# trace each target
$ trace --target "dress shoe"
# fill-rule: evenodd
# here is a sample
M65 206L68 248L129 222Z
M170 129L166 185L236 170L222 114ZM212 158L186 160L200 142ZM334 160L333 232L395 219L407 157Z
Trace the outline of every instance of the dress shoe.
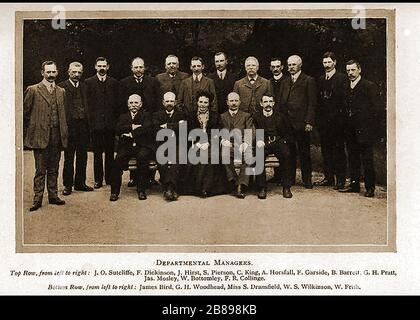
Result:
M116 194L111 194L110 199L110 201L117 201L118 199L118 195Z
M367 197L374 197L374 189L372 188L368 188L370 189L366 189L364 196Z
M137 181L133 179L130 179L127 185L129 187L133 187L137 186Z
M335 190L341 190L345 188L345 183L343 182L337 182L337 184L332 188Z
M173 196L173 192L170 190L166 190L168 191L164 191L163 195L166 200L172 201Z
M58 198L53 198L49 199L49 204L62 205L66 204L65 203L65 201L57 197Z
M38 202L34 202L32 206L30 207L29 211L32 211L30 212L38 210L42 205L42 202L36 201Z
M102 187L102 183L98 182L95 182L94 187L96 189L98 189Z
M241 185L240 184L237 188L236 197L241 198L239 199L244 199L246 196L246 194L245 194Z
M264 188L262 188L258 194L258 198L261 199L266 199L267 194L266 193L266 189Z
M93 188L85 184L80 186L76 186L73 188L77 191L85 191L90 192L88 191L93 191Z
M360 187L350 186L349 187L338 190L339 192L344 193L359 193L360 191Z
M318 182L315 182L315 185L318 186L334 186L334 184L333 180L329 179L325 179L324 177L324 179Z
M290 188L288 188L284 187L283 190L283 197L286 198L292 198L292 194Z
M71 194L72 192L72 188L70 187L71 188L65 187L64 186L63 195L64 195L66 196Z
M203 198L207 198L208 196L208 194L206 190L202 190L200 196Z
M177 200L179 196L177 192L175 191L173 191L172 194L172 199L170 200L175 201Z
M147 196L145 192L144 191L140 191L138 194L138 199L141 200L146 200L147 198Z
M307 189L313 189L313 185L311 181L306 181L308 182L304 182L304 187Z

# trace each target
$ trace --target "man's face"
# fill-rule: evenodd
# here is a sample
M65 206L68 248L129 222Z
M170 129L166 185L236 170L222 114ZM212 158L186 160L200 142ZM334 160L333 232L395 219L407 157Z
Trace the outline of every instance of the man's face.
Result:
M224 71L226 68L227 64L227 60L223 54L220 54L215 56L215 65L217 70L220 71Z
M138 96L133 96L133 95L129 97L128 102L128 107L129 111L133 113L137 113L140 109L142 105L142 102L140 97Z
M95 68L98 74L102 76L106 75L109 68L107 61L99 61L95 63Z
M80 66L73 66L69 71L69 78L73 81L75 82L80 81L83 72L83 68Z
M281 63L281 61L277 60L270 62L270 69L273 75L277 76L281 74L283 69L283 67Z
M290 57L288 60L288 70L291 75L293 75L297 73L301 70L302 64L302 62L296 57Z
M361 72L361 70L357 65L355 62L354 64L348 65L346 65L346 71L348 76L351 81L353 81L358 78Z
M261 101L260 104L264 110L264 111L269 112L273 109L274 105L274 98L270 96L263 96Z
M55 64L50 64L52 65L45 65L43 70L41 73L45 80L46 80L49 82L54 82L58 74L57 68Z
M202 73L203 69L203 65L201 61L199 60L193 60L192 59L190 68L192 72L196 75L198 75Z
M178 71L179 67L179 62L177 58L173 57L168 57L165 62L165 67L167 72L171 74L175 74Z
M131 69L133 74L137 77L139 77L143 76L145 70L144 61L141 59L135 59L132 63Z
M175 102L176 98L174 93L168 92L169 93L165 93L163 97L163 105L165 109L169 112L171 112L175 107Z
M240 105L240 98L238 94L236 93L230 93L227 98L227 105L230 110L234 111L238 109Z
M202 97L199 97L197 102L197 106L199 110L204 112L208 110L210 103L208 98L204 96L200 96Z
M247 59L245 63L245 68L246 72L249 77L253 77L257 75L257 72L259 68L258 62L254 59Z
M332 71L335 67L336 65L336 61L332 60L329 56L328 58L324 58L323 61L323 65L326 72L328 72Z

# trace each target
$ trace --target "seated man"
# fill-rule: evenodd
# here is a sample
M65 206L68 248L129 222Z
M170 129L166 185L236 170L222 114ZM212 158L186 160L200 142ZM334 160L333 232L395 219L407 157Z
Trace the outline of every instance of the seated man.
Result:
M110 201L114 201L118 200L121 186L123 169L130 157L135 156L137 161L137 190L139 199L144 201L147 197L145 191L147 183L149 179L148 168L149 161L153 159L155 150L151 115L142 109L142 101L140 95L134 94L129 96L128 101L128 106L129 112L123 113L119 118L116 128L116 133L120 138L115 163L112 174L111 192Z
M245 129L249 129L253 130L253 121L250 113L238 110L241 102L239 95L235 92L231 92L227 97L227 103L228 109L225 113L221 114L222 128L229 130L231 132L236 129L237 136L230 140L222 139L222 146L225 148L230 148L231 154L234 154L235 150L244 155L247 148L252 148L252 136L250 141L246 141L244 131ZM228 180L233 184L236 190L236 196L241 199L245 198L245 188L248 187L249 181L249 175L246 175L245 170L247 165L243 159L240 170L238 175L235 169L234 160L241 160L232 158L230 163L225 165L226 172Z
M267 95L263 95L260 104L262 106L262 110L257 111L253 116L255 129L264 129L264 140L256 140L256 148L264 148L264 155L274 154L278 158L280 166L281 180L283 188L283 197L287 198L291 198L292 194L290 190L291 185L290 168L290 156L289 143L292 142L293 136L291 125L285 115L277 110L273 110L274 104L274 100L273 96ZM256 176L256 184L260 190L258 196L261 200L266 198L266 175L264 170L261 174Z
M157 132L161 129L169 129L173 130L176 138L179 138L179 124L185 121L186 117L183 111L175 108L176 104L176 95L172 92L166 92L163 96L163 109L153 114L153 125L156 132ZM179 174L179 166L176 162L178 158L178 153L176 151L176 158L174 163L159 164L160 179L164 192L163 194L165 199L171 201L177 200L178 196L177 189L176 187ZM178 151L178 144L176 149Z

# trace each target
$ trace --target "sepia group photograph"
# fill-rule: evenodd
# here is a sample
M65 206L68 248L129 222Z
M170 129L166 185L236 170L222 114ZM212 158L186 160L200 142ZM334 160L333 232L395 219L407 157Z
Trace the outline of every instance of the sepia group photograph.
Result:
M185 10L71 10L59 5L51 11L17 11L15 17L15 67L16 205L15 219L16 253L171 252L204 253L375 252L397 252L396 218L396 44L395 11L386 9L288 9L277 3L275 9L243 10L237 5L225 10L213 9L209 3L206 9Z

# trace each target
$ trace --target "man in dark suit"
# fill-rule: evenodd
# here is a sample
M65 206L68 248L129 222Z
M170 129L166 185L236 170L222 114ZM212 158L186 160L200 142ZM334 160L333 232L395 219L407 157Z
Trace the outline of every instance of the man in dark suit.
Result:
M347 78L344 74L337 72L335 68L336 64L335 54L332 52L326 52L323 57L323 65L325 70L325 74L321 75L318 80L318 88L319 96L318 105L316 111L316 123L320 137L321 151L323 159L324 180L314 183L320 186L334 186L334 189L343 189L345 184L346 172L346 160L344 140L344 102L343 98L344 88L344 83L347 82Z
M215 86L213 80L203 75L204 66L203 59L199 57L193 57L191 60L191 65L190 67L193 74L189 77L183 80L182 81L179 89L178 98L183 111L188 115L196 112L196 97L197 92L202 91L206 91L210 93L213 97L210 106L210 110L217 111L218 109L216 92L215 91Z
M41 208L46 179L48 192L49 204L64 205L66 202L58 197L58 190L57 183L60 157L62 148L67 148L68 133L65 110L65 90L55 85L55 80L58 73L55 61L46 61L42 63L41 72L43 79L40 83L30 86L26 89L23 103L24 139L24 146L33 149L35 163L34 192L33 204L29 211L34 211Z
M253 115L253 120L255 129L264 129L264 138L256 141L256 148L263 148L265 156L269 154L275 154L279 161L279 169L282 177L281 181L283 188L283 197L288 198L292 198L290 175L290 153L289 146L293 140L293 132L289 121L286 115L273 108L275 104L274 97L265 95L260 102L262 109ZM259 190L258 198L262 199L266 199L266 174L264 170L261 174L257 175L255 180Z
M96 74L85 81L86 86L88 109L92 142L94 154L94 177L95 183L94 188L102 188L104 175L106 184L111 184L111 175L114 158L114 136L115 122L118 117L119 111L119 84L117 80L107 75L109 69L109 65L105 57L98 57L95 64ZM105 173L104 171L102 154L105 153Z
M247 75L243 78L235 82L233 91L239 94L241 101L240 107L241 111L249 113L254 113L260 108L259 101L261 101L262 96L266 94L268 95L272 95L272 89L270 81L258 75L259 65L258 59L250 55L245 61L245 68Z
M298 55L293 55L288 58L288 70L291 76L288 81L283 81L280 92L279 107L290 119L293 129L295 143L290 144L290 149L292 161L291 169L292 175L292 185L295 183L296 175L297 154L299 154L302 174L302 178L305 188L309 189L313 189L312 178L312 169L310 153L310 133L313 129L317 96L317 92L315 80L311 77L302 72L302 60Z
M155 131L157 132L162 129L169 129L173 131L174 137L176 140L179 136L179 125L187 120L186 116L183 111L176 108L176 95L172 92L168 92L164 94L162 102L164 109L153 114L153 123ZM178 162L178 143L176 143L174 147L176 147L175 151L176 158L169 162L159 163L160 156L157 152L156 157L159 164L160 181L163 187L164 192L163 194L165 199L171 201L177 200L178 196L177 185L180 168Z
M125 78L120 81L121 114L127 112L127 101L129 96L133 94L138 94L142 99L143 104L142 108L152 114L153 112L158 111L158 82L152 77L145 74L145 64L143 59L139 57L135 57L131 63L131 67L132 75ZM136 171L130 171L130 180L128 183L128 187L134 187L137 182L135 178L137 174ZM151 172L150 180L155 182L154 178L155 172Z
M173 55L168 55L165 60L165 66L166 72L161 73L156 75L156 79L159 85L159 101L163 100L163 95L167 92L173 92L177 97L179 92L179 88L182 80L186 79L189 75L187 73L179 71L179 61L177 56Z
M137 160L137 182L137 187L138 197L141 201L147 199L146 193L146 189L149 180L148 169L148 165L151 159L155 158L155 151L153 130L152 117L150 113L143 110L141 96L134 94L128 98L128 107L129 111L121 115L116 126L116 133L119 137L118 149L113 169L110 201L117 201L120 192L123 170L129 158L135 156Z
M373 146L376 136L377 124L379 121L378 116L381 112L381 103L379 91L377 85L370 81L366 80L361 77L361 68L360 63L354 60L351 60L346 63L346 69L348 77L350 81L346 84L344 94L346 113L345 123L346 141L348 151L351 180L351 184L348 188L338 191L360 193L360 177L362 164L364 171L365 197L373 197L375 188L375 176L373 154Z
M254 129L251 114L240 110L241 101L239 95L235 92L228 93L227 102L229 110L221 115L222 128L226 129L231 133L233 133L229 140L222 138L221 145L222 143L223 148L229 148L231 155L231 159L230 163L225 165L225 168L228 180L236 190L236 196L241 199L245 198L246 194L246 189L249 184L249 175L246 174L247 162L242 159L246 156L246 152L251 150L252 146L252 139L254 134L249 135L245 134L245 129L252 130ZM242 163L238 174L235 169L234 160L242 160ZM238 153L241 155L241 159L234 159L235 153ZM234 129L238 130L235 133Z
M87 150L90 138L88 116L88 110L85 84L81 79L83 72L83 65L79 62L71 62L68 69L69 79L57 84L66 90L66 116L68 127L68 145L64 152L63 182L64 186L63 195L71 195L73 186L76 191L93 191L92 187L86 185ZM76 155L76 167L74 170L74 159Z
M237 76L231 72L226 68L228 61L226 54L223 52L219 52L215 54L215 63L216 71L207 76L214 81L217 98L218 110L220 114L225 113L228 109L226 102L228 94L233 91L234 84L237 80Z

